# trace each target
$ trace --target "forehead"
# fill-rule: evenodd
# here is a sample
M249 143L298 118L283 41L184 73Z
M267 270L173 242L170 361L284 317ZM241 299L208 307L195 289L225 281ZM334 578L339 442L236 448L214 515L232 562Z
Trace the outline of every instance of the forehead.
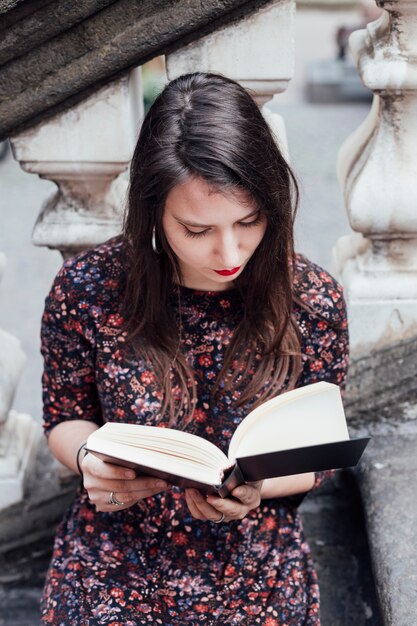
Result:
M233 219L240 219L258 207L255 201L246 190L238 189L221 191L213 189L204 179L194 177L188 179L185 183L175 186L167 195L164 213L179 218L206 221L215 218L218 222Z

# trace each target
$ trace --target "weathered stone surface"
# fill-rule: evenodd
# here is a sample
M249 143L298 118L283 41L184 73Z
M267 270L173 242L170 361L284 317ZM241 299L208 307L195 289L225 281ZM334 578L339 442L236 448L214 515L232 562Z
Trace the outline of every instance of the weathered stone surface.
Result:
M417 622L417 544L416 540L417 518L416 490L417 460L417 434L376 436L371 443L360 467L359 482L363 500L366 504L365 514L375 575L375 579L384 625L389 626L410 626Z
M0 3L1 26L2 36L0 40L0 65L28 52L33 48L63 32L114 2L114 0L83 0L83 2L71 3L61 1L49 2L41 1L29 3L25 0L21 0L14 10L7 9L7 3Z
M25 20L30 20L30 37L38 40L38 45L30 46L15 59L6 55L7 48L3 48L5 56L0 71L0 139L34 124L47 116L70 107L131 68L142 64L152 58L179 48L217 29L221 26L243 17L267 4L272 0L211 0L203 3L199 0L117 0L96 12L99 3L88 3L91 13L83 17L81 12L73 11L70 16L65 18L66 30L46 40L41 40L38 30L43 28L44 20L59 22L61 13L57 8L69 5L62 0L57 0L40 8L41 18L38 24L36 11L14 25L10 24L8 30L10 43L15 28L17 34L24 28ZM8 48L10 56L14 54L12 45Z
M52 459L44 440L39 449L33 472L28 480L25 500L0 512L0 590L8 587L12 588L23 585L41 585L43 580L50 557L50 552L56 525L62 517L64 510L73 497L75 488L79 481L76 477L65 484L60 483L56 464Z
M399 428L417 432L417 383L417 337L407 341L398 343L389 348L373 352L366 356L351 361L346 399L346 410L350 427L354 429L369 430L374 433L387 433L395 431Z

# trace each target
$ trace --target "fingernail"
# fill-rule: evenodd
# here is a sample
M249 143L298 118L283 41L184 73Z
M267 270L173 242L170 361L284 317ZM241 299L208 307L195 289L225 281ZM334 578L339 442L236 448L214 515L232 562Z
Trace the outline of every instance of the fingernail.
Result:
M160 489L168 488L168 484L166 482L159 480L157 482L156 480L155 487L158 488L162 488Z
M129 470L125 472L125 477L129 479L134 479L136 476L135 472Z

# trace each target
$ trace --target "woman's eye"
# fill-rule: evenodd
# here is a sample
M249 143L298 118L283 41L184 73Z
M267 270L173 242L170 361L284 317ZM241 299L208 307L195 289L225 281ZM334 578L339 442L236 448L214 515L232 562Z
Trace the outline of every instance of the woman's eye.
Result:
M256 218L249 222L240 222L239 224L243 227L249 227L254 226L258 224L262 221L262 214L259 212L256 217Z
M185 228L184 231L186 236L189 237L194 238L201 237L207 234L208 234L209 230L210 229L208 229L201 231L191 231L187 228Z

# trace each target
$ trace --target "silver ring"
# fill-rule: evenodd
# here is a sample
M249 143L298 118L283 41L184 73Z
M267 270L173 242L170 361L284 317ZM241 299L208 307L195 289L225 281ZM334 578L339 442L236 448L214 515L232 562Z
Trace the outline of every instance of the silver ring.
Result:
M108 504L116 506L123 506L125 503L121 501L118 500L114 491L113 490L110 494L108 501Z
M218 524L222 523L225 519L225 517L224 513L222 513L220 519L216 520L211 520L214 522L212 523Z

